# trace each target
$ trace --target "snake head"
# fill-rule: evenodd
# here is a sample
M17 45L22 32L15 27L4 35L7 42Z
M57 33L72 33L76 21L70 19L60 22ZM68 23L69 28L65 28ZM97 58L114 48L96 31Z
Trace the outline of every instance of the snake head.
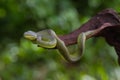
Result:
M47 48L52 48L56 47L57 41L54 35L56 33L54 31L50 29L45 29L47 30L38 31L40 32L29 31L25 32L24 35L25 38L32 41L40 47Z
M29 40L33 41L37 39L37 33L33 31L28 31L24 33L24 37Z

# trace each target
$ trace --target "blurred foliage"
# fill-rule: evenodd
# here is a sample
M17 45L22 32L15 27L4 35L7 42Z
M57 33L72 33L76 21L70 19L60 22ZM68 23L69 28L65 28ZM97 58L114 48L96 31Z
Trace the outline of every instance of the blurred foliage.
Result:
M120 10L119 6L120 0L87 0L0 0L0 33L0 52L1 50L0 57L0 80L119 80L120 78L119 73L120 75L120 69L117 63L117 56L113 48L108 45L103 38L97 38L89 39L86 44L86 50L84 55L80 61L81 62L79 62L75 64L70 64L65 61L64 60L58 53L57 50L49 50L41 48L39 48L35 45L28 41L23 38L23 33L28 30L32 30L37 31L44 29L50 28L54 30L58 34L60 35L67 34L72 31L76 29L81 25L86 22L93 16L98 12L106 8L112 8L116 10L118 12L120 12Z

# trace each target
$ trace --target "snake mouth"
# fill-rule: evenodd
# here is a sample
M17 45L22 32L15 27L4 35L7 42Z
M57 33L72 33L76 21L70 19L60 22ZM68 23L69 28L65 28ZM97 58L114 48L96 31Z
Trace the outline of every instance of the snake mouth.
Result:
M24 33L24 38L28 39L32 41L36 39L37 37L35 35L27 34L29 33Z
M28 35L23 36L27 39L28 39L32 41L36 39L34 36Z

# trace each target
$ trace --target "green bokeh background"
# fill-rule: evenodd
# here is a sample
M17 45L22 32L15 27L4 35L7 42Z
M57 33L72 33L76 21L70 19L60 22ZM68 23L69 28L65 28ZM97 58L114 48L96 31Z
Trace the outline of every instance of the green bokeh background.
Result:
M120 68L118 65L117 60L117 56L115 52L114 48L108 45L103 38L94 38L87 40L85 53L81 60L76 64L70 64L68 63L60 56L58 51L53 49L45 49L38 47L34 44L33 44L29 41L23 38L23 33L28 30L38 31L49 28L54 30L58 35L62 35L67 34L73 31L89 20L90 18L100 11L107 8L112 8L118 12L120 12L120 0L0 0L0 80L120 80ZM71 49L75 50L73 48L73 47Z

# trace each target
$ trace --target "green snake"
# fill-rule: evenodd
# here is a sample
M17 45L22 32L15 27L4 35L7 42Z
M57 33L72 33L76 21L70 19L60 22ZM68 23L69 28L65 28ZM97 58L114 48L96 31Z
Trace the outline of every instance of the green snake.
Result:
M85 42L87 38L90 38L88 37L95 34L95 31L94 30L80 33L78 36L77 40L77 44L79 52L76 56L74 54L74 56L70 54L70 53L67 47L63 41L58 37L54 31L50 29L45 29L47 30L43 30L38 32L30 31L28 31L24 33L24 37L29 40L30 40L39 46L45 48L57 48L62 56L68 61L71 62L75 62L79 60L82 56L84 52L85 46Z

